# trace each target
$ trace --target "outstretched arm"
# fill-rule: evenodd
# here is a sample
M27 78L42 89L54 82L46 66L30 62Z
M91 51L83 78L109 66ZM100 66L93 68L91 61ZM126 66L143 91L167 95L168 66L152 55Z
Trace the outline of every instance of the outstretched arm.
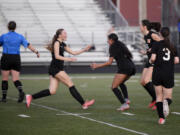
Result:
M90 45L86 46L85 48L78 51L76 51L70 50L72 49L67 46L66 45L65 50L69 53L73 55L78 55L89 50L92 46Z
M40 55L38 51L30 44L28 45L28 49L29 49L37 55L37 57L40 57Z
M112 64L114 58L112 57L110 57L108 61L102 64L98 64L94 63L90 65L92 69L100 68L103 67L108 66Z
M76 61L76 59L75 58L71 58L65 57L59 55L59 42L55 42L54 47L54 54L56 59L64 61Z

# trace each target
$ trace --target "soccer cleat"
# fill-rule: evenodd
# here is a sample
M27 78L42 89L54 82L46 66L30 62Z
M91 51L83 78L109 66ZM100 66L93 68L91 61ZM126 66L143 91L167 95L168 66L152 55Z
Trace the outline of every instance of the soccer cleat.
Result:
M29 108L32 100L32 95L26 95L26 104L27 108Z
M155 104L152 108L153 111L157 109L157 106Z
M169 106L167 100L164 100L163 103L163 112L165 117L167 117L169 114Z
M126 103L122 104L119 109L118 107L117 110L118 111L124 111L129 109L131 107Z
M25 95L25 94L26 93L23 92L19 93L18 103L19 103L23 102Z
M159 124L164 124L165 123L165 119L164 118L160 118L158 121Z
M126 104L130 104L130 100L127 98L125 98L125 100Z
M86 101L82 106L83 109L88 109L88 107L94 104L95 100L93 99L89 101Z
M3 97L0 101L1 102L2 102L6 103L8 101L4 98Z
M148 106L150 108L152 108L156 103L156 101L151 102Z

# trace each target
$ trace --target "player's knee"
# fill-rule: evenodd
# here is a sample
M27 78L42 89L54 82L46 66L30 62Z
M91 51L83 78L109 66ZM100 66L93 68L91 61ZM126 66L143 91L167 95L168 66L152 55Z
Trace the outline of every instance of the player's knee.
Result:
M140 84L143 86L145 86L145 81L144 80L140 80Z
M69 88L75 85L71 82L68 82L67 85Z
M51 95L55 95L56 94L56 90L52 89L50 89L50 93Z
M113 89L118 88L118 86L116 85L112 85L111 90L115 90Z
M148 79L144 79L141 84L142 85L144 86L150 82L150 80Z
M157 96L156 94L156 102L162 102L163 100L163 95L162 94L158 94Z

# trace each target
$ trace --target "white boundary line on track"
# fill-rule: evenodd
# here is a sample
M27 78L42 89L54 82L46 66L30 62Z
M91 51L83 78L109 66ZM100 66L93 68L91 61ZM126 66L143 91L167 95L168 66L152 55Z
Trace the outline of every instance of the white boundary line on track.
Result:
M58 112L62 113L76 117L83 119L84 119L98 123L103 124L101 125L106 125L112 127L120 129L133 133L141 135L147 135L149 134L137 131L130 129L124 127L109 123L98 120L83 116L81 116L75 113L72 113L61 110L51 107L50 107L43 105L32 103L30 104L32 105L43 108L49 110ZM10 99L14 101L14 100L16 101L17 99L16 98L8 97L8 99Z

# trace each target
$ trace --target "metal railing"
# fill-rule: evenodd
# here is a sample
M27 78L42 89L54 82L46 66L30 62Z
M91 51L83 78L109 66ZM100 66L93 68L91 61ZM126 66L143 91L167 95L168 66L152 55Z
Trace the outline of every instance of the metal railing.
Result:
M50 39L50 37L47 31L40 20L33 8L30 2L28 1L30 0L27 0L27 3L33 14L36 19L34 19L38 22L36 23L39 24L43 31L43 35L44 33L47 37L47 39Z
M98 2L100 6L104 11L105 15L106 13L107 15L110 19L116 28L117 27L123 27L128 26L128 22L127 21L119 11L117 7L115 6L111 0L94 0Z
M82 36L80 32L74 23L72 19L68 14L66 10L65 10L63 6L59 0L56 0L58 5L60 8L61 9L62 9L65 15L71 24L73 28L76 32L79 37L83 42L84 43L86 43L86 41L83 36Z

